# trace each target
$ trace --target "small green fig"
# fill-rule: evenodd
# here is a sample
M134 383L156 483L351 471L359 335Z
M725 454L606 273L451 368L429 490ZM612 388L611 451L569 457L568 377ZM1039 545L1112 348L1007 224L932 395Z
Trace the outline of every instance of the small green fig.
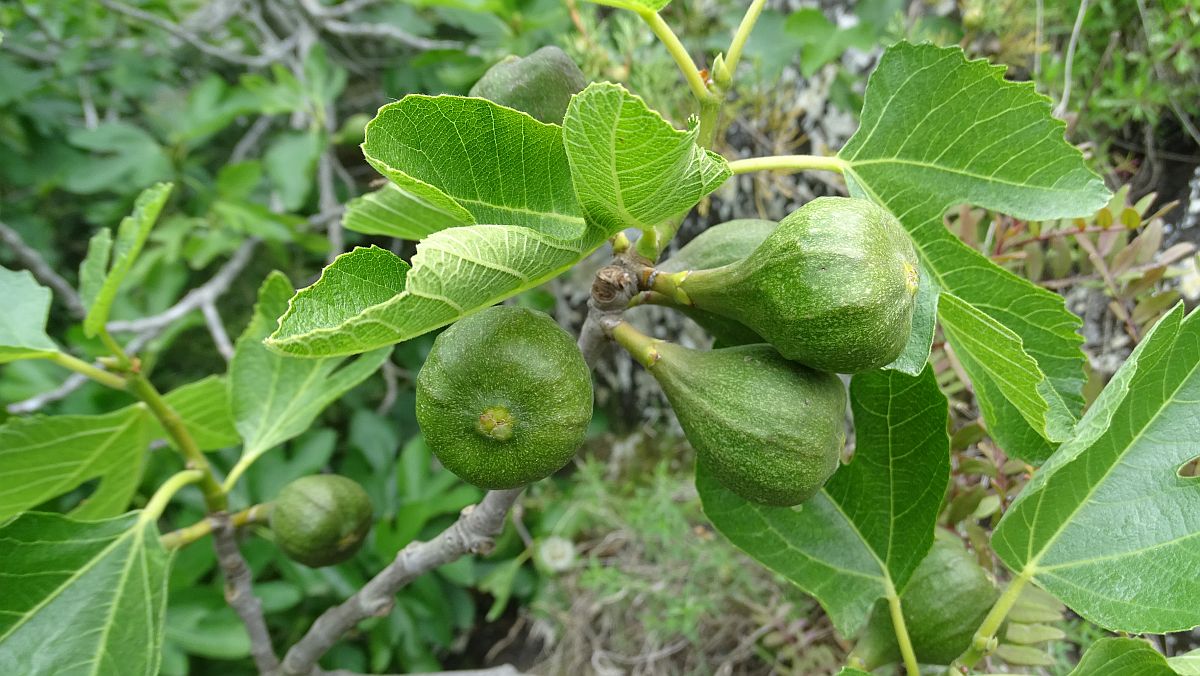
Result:
M795 505L814 495L837 469L845 439L846 390L839 377L784 359L772 346L760 344L699 351L644 336L624 322L613 329L613 337L645 365L663 389L691 445L717 480L746 500L777 506Z
M722 267L669 274L661 281L672 283L675 297L700 309L738 321L776 347L784 357L823 371L853 373L881 367L895 360L902 353L910 335L919 279L917 253L906 231L888 211L866 200L822 196L793 212L746 258Z
M592 415L593 397L591 374L575 341L545 313L512 306L495 306L461 319L439 335L416 380L416 416L427 444L445 467L470 483L488 489L507 489L527 484L549 476L569 462L581 444Z
M587 85L586 77L570 57L557 46L545 46L523 58L510 56L492 66L470 90L469 95L485 98L501 105L520 110L545 123L562 124L571 97Z
M372 523L372 507L368 496L359 484L348 478L336 475L312 475L295 480L282 489L273 504L269 520L277 545L289 558L311 567L322 567L336 564L351 558L360 547Z
M990 578L956 536L939 530L931 549L918 566L900 596L903 617L917 660L925 664L948 665L968 648L975 632L998 597L998 591ZM870 670L885 664L898 662L901 658L890 613L882 599L876 606L853 652Z

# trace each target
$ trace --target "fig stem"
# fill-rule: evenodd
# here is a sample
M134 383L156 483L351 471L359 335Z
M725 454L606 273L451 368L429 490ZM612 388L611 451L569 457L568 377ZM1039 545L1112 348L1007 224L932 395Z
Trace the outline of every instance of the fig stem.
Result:
M83 375L95 381L112 388L122 390L126 389L126 381L118 375L106 371L66 353L56 352L49 355L47 359L52 362Z
M717 83L722 89L727 89L731 86L742 51L747 40L764 8L766 0L753 0L737 29L725 56L722 72L715 74Z
M656 346L664 341L643 334L627 322L621 321L610 330L610 336L647 369L651 368L658 362L661 356Z
M697 66L682 43L670 27L657 12L650 10L636 10L636 12L648 25L657 38L662 42L676 63L684 77L693 95L697 101L703 103L708 100L716 98L715 94L710 91Z
M691 275L693 271L684 271L673 273L666 273L652 269L647 269L640 279L642 288L656 292L664 296L675 304L683 306L689 306L693 304L689 296L681 287L682 283Z
M889 579L885 591L891 616L895 636L908 674L920 676L920 668L906 625L903 615L900 597Z
M988 653L993 639L1010 611L1019 598L1024 587L1032 575L1032 571L1028 567L1012 579L983 620L976 631L969 647L951 666L947 674L967 673L980 660Z
M794 172L819 170L843 173L848 166L846 162L837 156L795 155L780 155L736 160L728 162L728 167L735 175L757 171L773 170Z
M138 522L142 524L151 523L158 520L170 500L179 490L188 485L200 481L204 475L202 471L195 469L186 469L173 475L159 487L143 509Z
M206 518L193 524L162 535L160 541L166 549L178 549L197 541L214 530L215 525L212 519ZM272 503L262 503L229 515L230 524L237 528L267 522L271 511Z

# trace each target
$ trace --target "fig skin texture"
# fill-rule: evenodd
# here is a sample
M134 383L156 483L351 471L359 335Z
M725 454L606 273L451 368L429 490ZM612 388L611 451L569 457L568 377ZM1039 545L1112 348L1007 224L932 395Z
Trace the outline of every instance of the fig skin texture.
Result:
M586 87L587 81L585 75L570 57L557 46L545 46L524 57L509 56L492 66L470 90L469 95L490 100L498 104L524 112L544 123L562 124L571 97Z
M273 504L270 517L270 524L277 545L289 558L314 568L337 564L350 559L360 547L372 523L372 506L366 493L357 482L339 475L312 475L297 479L282 489Z
M958 538L939 529L931 550L919 564L900 596L903 617L918 661L924 664L948 665L968 648L975 632L997 599L999 590ZM901 658L890 614L885 602L881 600L876 606L853 652L870 670L885 664L900 662Z
M427 444L445 467L470 483L486 489L507 489L528 484L553 474L570 461L583 440L592 415L593 395L591 374L575 341L545 313L512 306L494 306L460 320L439 335L416 381L416 415Z
M738 321L776 347L785 357L825 372L854 373L886 366L902 353L910 335L919 279L919 265L914 245L901 224L886 210L866 200L822 196L793 212L748 257L723 267L686 273L677 285L694 307Z
M837 469L845 439L846 390L839 377L784 359L772 346L761 344L700 351L664 342L654 344L654 358L646 364L666 394L691 445L712 475L729 489L749 501L776 506L793 506L813 496Z

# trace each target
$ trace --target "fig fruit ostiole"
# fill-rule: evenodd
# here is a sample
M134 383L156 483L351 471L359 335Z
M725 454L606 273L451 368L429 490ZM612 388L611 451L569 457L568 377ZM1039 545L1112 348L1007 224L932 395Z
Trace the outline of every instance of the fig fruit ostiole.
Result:
M299 478L285 486L274 501L269 520L277 545L289 558L311 567L329 566L348 560L357 552L370 528L372 520L372 507L368 496L359 484L352 480L338 475L313 475Z
M493 306L458 321L439 335L416 380L416 416L427 444L445 467L470 483L488 489L513 488L545 478L567 464L581 444L592 415L593 397L591 374L574 339L543 312L511 306Z
M814 495L837 469L845 439L846 389L837 375L818 371L783 358L775 349L765 343L703 351L694 350L646 336L623 321L612 329L612 336L654 375L668 398L691 445L720 483L747 500L777 506L795 505Z
M776 347L784 357L823 371L853 373L885 366L901 355L911 332L920 269L913 243L900 223L886 210L866 200L823 196L792 212L748 257L721 267L653 275L652 287L679 302L738 321Z

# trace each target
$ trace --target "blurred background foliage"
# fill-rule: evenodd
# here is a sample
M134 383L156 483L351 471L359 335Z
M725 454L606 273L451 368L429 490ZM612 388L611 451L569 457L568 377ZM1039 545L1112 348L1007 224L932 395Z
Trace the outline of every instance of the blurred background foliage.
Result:
M164 391L225 369L220 333L236 336L249 318L257 286L271 269L282 269L298 287L310 283L329 259L356 244L374 243L411 256L413 244L343 232L340 206L379 180L358 152L364 125L377 107L412 92L463 94L495 61L551 43L563 47L592 79L624 81L682 126L691 103L671 60L634 15L571 0L13 0L0 7L0 265L23 269L40 257L72 285L92 231L116 224L141 189L160 179L178 183L165 216L130 276L113 314ZM962 45L969 55L1007 64L1010 78L1031 80L1059 106L1070 139L1081 145L1118 194L1091 219L1031 224L965 207L948 213L947 224L966 241L1034 282L1062 292L1084 322L1094 392L1159 315L1180 298L1194 305L1200 296L1195 254L1200 206L1200 4L1193 0L1091 0L1083 13L1074 0L771 0L752 37L725 120L727 155L831 152L853 132L866 76L883 46L900 39ZM812 601L745 558L705 526L691 482L689 453L659 396L622 360L613 360L599 373L601 406L578 464L532 489L491 556L451 563L404 589L390 614L365 624L330 653L323 666L361 671L422 671L510 662L545 673L832 673L849 648ZM290 645L326 607L345 599L408 542L435 535L481 495L433 463L413 418L412 383L433 338L425 336L399 346L384 369L324 413L315 428L255 464L233 498L239 507L271 499L284 483L308 473L335 470L364 484L380 518L362 552L350 563L315 571L279 556L262 528L243 545L275 635ZM211 547L204 542L179 551L172 574L164 674L250 674L248 638L225 602ZM989 442L954 355L936 348L934 361L954 412L955 481L943 516L991 566L983 533L1029 472ZM125 403L118 393L73 382L49 362L9 363L0 373L0 414L105 412ZM682 230L684 238L719 220L746 215L778 219L806 199L842 188L819 177L759 175L733 179ZM725 47L746 3L723 0L675 1L664 14L701 63ZM1050 610L1064 637L1048 646L1002 653L1027 672L1064 673L1100 630ZM581 273L516 299L577 326L587 275ZM82 358L103 353L83 335L69 300L58 294L50 330ZM144 480L147 491L179 466L174 454L154 453ZM177 528L202 518L199 496L187 493L168 521ZM210 317L196 305L171 313L197 287L212 293ZM238 455L227 448L213 460L226 471ZM659 319L704 340L678 318ZM1192 639L1168 636L1167 654Z

